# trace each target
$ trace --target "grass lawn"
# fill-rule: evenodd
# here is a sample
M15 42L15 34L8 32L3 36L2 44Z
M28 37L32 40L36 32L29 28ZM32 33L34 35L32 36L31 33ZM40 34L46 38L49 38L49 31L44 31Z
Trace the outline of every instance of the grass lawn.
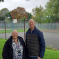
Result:
M2 57L2 52L4 44L6 40L0 38L0 59L4 59Z
M59 59L59 51L55 51L46 49L45 54L43 59Z
M58 50L56 51L46 49L45 54L43 59L59 59L59 51ZM4 44L6 41L5 39L1 39L0 37L0 59L4 59L2 57L2 52Z
M24 29L18 29L20 30L16 30L19 32L24 32ZM12 33L12 30L6 30L6 33ZM0 30L0 34L5 33L5 30ZM46 29L38 29L41 30L48 30ZM25 29L26 32L28 29Z
M20 30L16 30L19 32L24 32L24 29L18 29ZM13 31L11 30L6 30L6 33L11 33ZM5 33L5 30L0 30L0 34ZM26 32L28 29L25 29Z

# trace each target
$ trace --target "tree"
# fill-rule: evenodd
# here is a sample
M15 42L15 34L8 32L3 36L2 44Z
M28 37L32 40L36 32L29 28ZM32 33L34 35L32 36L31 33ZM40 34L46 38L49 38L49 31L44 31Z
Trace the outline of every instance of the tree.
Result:
M50 16L50 22L59 22L59 0L49 0L49 3L48 1L45 7L46 7L46 13L48 13L48 15L47 15L49 19Z
M2 8L4 9L1 9L1 14L4 15L10 11L6 8Z
M4 2L4 0L0 0L0 2Z
M18 15L18 13L16 9L12 10L11 13L12 19L16 19Z
M4 15L7 17L11 17L10 12L8 12Z
M27 19L27 14L24 8L20 7L18 7L18 8L11 11L12 20L13 19L17 18L18 21L23 17L25 16Z
M11 11L5 14L5 15L7 19L5 20L12 20L11 16L10 12L11 14Z
M4 8L0 10L0 20L4 20L6 18L6 14L10 11L6 8Z
M32 14L33 14L32 18L39 23L41 23L43 19L43 13L44 9L40 4L40 6L33 9L32 10Z
M28 12L27 11L27 15L28 19L27 17L28 21L32 18L32 14Z

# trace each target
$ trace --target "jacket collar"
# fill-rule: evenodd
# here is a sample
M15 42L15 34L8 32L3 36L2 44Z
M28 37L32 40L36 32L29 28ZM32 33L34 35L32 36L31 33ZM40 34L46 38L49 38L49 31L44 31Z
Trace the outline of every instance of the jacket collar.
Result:
M28 31L31 32L31 29L29 27ZM34 27L35 27L33 31L37 30L36 29L35 25Z
M12 39L13 39L11 35L9 39L8 38L9 42L9 46L12 48ZM22 44L20 36L17 37L21 43Z

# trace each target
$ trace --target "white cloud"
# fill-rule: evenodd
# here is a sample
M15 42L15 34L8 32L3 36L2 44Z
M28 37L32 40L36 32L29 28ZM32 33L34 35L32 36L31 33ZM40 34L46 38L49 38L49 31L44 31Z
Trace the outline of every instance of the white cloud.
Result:
M31 12L33 8L37 7L35 6L40 6L40 5L44 7L45 9L45 4L50 0L32 0L28 1L24 0L4 0L4 2L0 2L0 10L3 8L9 8L7 9L12 10L18 7L22 7L25 8L26 11Z

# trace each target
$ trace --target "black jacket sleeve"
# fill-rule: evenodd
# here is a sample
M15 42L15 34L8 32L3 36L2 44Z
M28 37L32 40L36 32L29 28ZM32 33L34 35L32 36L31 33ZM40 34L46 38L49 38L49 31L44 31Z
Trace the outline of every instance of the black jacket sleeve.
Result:
M3 49L2 54L3 59L9 59L7 50L8 44L7 40L6 42Z

